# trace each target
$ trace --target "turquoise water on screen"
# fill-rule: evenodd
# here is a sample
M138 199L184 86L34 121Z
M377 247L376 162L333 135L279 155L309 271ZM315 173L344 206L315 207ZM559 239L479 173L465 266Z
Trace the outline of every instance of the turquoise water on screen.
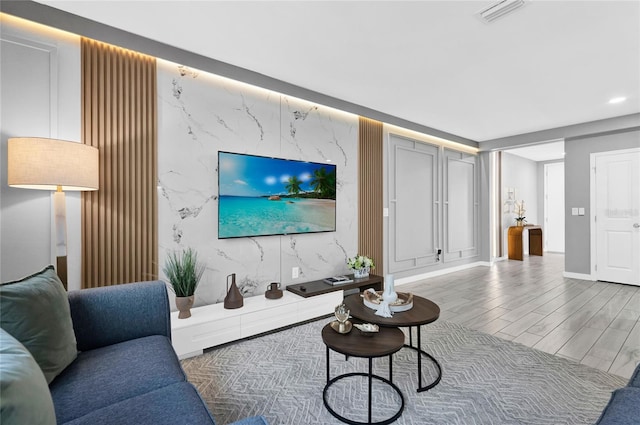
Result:
M335 231L335 200L313 199L297 199L283 198L279 200L270 200L264 197L240 197L220 196L219 201L219 221L218 234L219 238L281 234L291 234L312 232Z

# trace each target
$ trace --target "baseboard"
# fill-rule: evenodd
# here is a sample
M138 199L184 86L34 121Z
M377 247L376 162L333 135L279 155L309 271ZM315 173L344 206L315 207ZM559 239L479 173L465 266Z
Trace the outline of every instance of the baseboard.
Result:
M468 269L480 266L490 267L494 263L489 261L479 261L472 263L466 264L438 270L431 272L421 274L397 279L394 280L394 284L395 286L411 283L422 280L451 273Z
M596 281L597 279L590 274L575 273L571 272L565 272L567 271L563 272L563 277L582 280Z

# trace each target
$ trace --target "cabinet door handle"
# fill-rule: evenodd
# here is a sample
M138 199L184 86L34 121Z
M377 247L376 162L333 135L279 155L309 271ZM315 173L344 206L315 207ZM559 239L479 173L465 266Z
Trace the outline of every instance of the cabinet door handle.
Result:
M639 228L640 226L640 224L638 223L634 223L633 226L635 228Z

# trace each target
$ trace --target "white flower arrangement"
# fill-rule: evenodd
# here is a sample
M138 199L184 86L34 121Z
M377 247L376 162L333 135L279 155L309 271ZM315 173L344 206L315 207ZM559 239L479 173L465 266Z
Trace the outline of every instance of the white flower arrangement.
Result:
M347 260L347 266L351 269L356 270L364 268L369 268L373 269L375 266L374 262L371 258L362 255L356 254L356 256Z
M520 203L516 201L515 204L515 214L518 216L514 219L518 222L520 222L524 223L526 218L524 215L526 211L524 207L524 201L523 199Z

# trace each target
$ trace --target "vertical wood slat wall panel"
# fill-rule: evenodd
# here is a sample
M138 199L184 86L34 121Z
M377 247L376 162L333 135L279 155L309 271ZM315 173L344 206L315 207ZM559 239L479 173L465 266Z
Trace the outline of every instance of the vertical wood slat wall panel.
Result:
M358 253L373 258L376 265L374 273L378 275L384 275L383 259L383 123L361 117L359 121L358 144L358 159L359 163L358 174Z
M81 46L82 76L82 131L83 143L97 147L100 153L100 189L95 192L82 192L82 288L105 286L130 282L156 279L158 275L157 198L157 116L156 93L156 63L154 58L82 37Z

